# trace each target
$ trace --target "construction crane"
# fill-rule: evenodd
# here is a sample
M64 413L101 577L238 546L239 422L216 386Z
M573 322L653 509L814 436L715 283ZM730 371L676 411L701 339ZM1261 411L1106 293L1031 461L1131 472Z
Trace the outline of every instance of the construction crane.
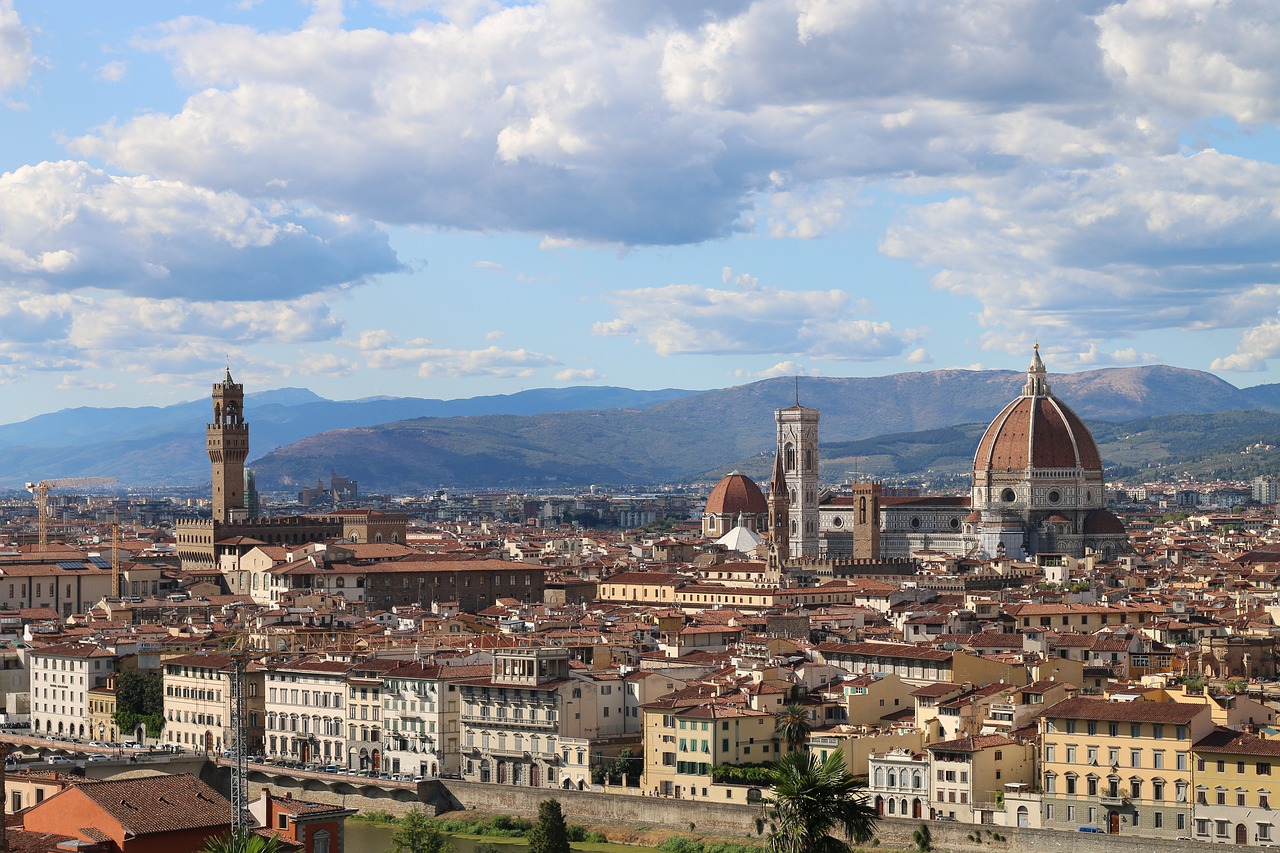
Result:
M47 504L48 492L55 488L93 485L118 482L115 477L84 477L82 478L66 478L42 480L38 483L26 482L26 488L32 493L36 503L39 538L39 545L43 548L48 546L48 527Z
M302 658L324 651L325 642L301 649L263 648L255 642L255 633L250 631L237 631L223 637L232 641L224 648L231 660L229 691L231 718L231 740L229 748L231 765L232 834L235 838L253 829L253 822L248 810L248 755L252 746L248 733L248 721L246 677L251 660L282 660ZM355 649L361 639L357 633L345 631L332 631L328 639L339 648Z

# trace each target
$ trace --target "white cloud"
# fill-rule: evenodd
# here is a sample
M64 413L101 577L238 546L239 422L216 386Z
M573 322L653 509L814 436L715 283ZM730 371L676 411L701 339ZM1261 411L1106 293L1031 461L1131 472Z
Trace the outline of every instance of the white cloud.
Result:
M929 364L933 363L933 358L931 354L923 348L917 348L909 353L906 358L907 363L912 365Z
M506 332L501 330L492 330L487 332L484 337L486 341L494 341L502 339L506 336Z
M582 4L578 2L401 4L390 0L401 14L426 13L406 32L338 28L335 9L318 15L300 30L263 32L191 18L173 21L151 42L195 91L178 114L147 114L100 128L76 142L76 149L133 171L161 174L251 197L272 193L386 221L546 233L546 246L686 243L725 235L762 217L774 235L809 238L841 226L860 180L900 175L960 175L1006 167L1022 158L1073 164L1097 161L1117 142L1140 147L1175 144L1176 133L1137 119L1113 78L1116 66L1100 48L1096 5L998 0L983 4L908 2L829 3L824 0L761 0L755 3Z
M1275 122L1280 116L1280 77L1276 72L1276 45L1280 40L1280 13L1272 0L1236 0L1232 2L1190 2L1170 4L1159 0L1130 0L1107 7L1099 16L1099 44L1114 75L1133 94L1177 116L1193 120L1223 114L1243 123Z
M358 364L352 360L341 358L332 353L325 353L317 354L304 352L297 364L297 372L308 375L327 376L333 377L350 375L358 369Z
M1193 156L1118 159L1107 167L1035 176L1020 174L999 178L975 178L967 183L968 195L922 205L907 212L882 240L881 251L938 269L933 282L939 289L978 300L980 323L989 329L988 339L1009 352L1025 352L1036 334L1044 341L1073 340L1088 350L1137 331L1160 328L1237 328L1280 308L1280 167L1207 150Z
M477 260L474 264L475 268L495 270L504 270L504 264L486 260Z
M557 372L554 377L556 381L563 382L594 382L599 381L604 378L599 372L592 368L584 369L574 369L570 368Z
M735 289L704 288L694 285L678 285L622 291L612 295L619 318L601 326L610 329L631 328L661 355L746 353L803 354L812 359L869 360L900 355L917 334L913 330L897 331L888 323L860 318L855 313L858 307L846 291L792 291L760 285L754 277L724 269L722 279Z
M418 376L455 378L476 377L516 378L534 376L539 369L558 366L562 363L556 357L523 349L504 350L496 346L471 350L436 347L425 338L408 339L402 343L383 331L362 333L357 344L368 367L375 369L415 368Z
M105 382L99 383L83 377L70 374L65 374L55 387L58 391L106 391L116 389L116 382Z
M399 267L385 234L373 226L344 217L260 207L231 192L215 192L175 181L111 175L84 163L65 161L25 166L0 175L0 279L34 288L73 290L90 286L137 296L215 300L258 299L266 301L317 292Z
M127 62L120 60L115 60L105 64L98 69L97 75L99 79L109 82L118 82L124 79L127 73L128 67Z
M793 361L787 360L775 364L770 367L750 375L761 378L771 378L783 376L815 376L820 375L820 371L815 368L811 368Z
M22 24L20 17L14 8L12 0L0 0L0 92L17 87L25 83L31 74L33 63L31 39L29 31Z
M609 321L600 321L593 323L589 334L598 337L610 337L627 336L635 333L635 327L630 323L621 319L614 319Z

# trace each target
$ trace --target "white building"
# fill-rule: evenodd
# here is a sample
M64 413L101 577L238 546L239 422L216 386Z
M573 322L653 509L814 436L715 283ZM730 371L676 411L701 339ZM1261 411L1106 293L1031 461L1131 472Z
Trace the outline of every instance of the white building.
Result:
M921 819L929 812L929 759L927 753L915 753L903 748L895 748L883 753L871 753L868 757L868 776L867 799L873 802L880 816Z
M29 658L31 666L31 713L33 734L86 738L89 718L88 691L103 684L107 676L116 670L115 654L95 645L82 643L63 643L32 650Z
M335 661L311 660L268 668L265 675L266 701L265 754L278 759L320 764L345 764L348 752L346 744L347 724L346 716L347 674L352 664Z

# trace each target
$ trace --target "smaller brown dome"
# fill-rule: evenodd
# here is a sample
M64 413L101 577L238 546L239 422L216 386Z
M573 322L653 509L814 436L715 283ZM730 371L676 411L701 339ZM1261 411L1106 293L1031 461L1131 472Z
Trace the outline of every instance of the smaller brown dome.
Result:
M1085 535L1123 535L1127 532L1123 523L1118 517L1108 510L1100 508L1089 513L1084 522L1083 531Z
M756 483L748 477L735 471L722 479L711 492L706 505L705 512L713 515L746 513L752 515L768 513L768 505L765 497Z

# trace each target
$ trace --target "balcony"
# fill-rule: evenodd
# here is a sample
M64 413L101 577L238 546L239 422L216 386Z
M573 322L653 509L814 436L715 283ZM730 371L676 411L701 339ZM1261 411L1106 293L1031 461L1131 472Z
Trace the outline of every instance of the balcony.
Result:
M1130 799L1126 796L1114 795L1102 795L1099 799L1100 804L1104 806L1115 807L1122 807L1130 804Z

